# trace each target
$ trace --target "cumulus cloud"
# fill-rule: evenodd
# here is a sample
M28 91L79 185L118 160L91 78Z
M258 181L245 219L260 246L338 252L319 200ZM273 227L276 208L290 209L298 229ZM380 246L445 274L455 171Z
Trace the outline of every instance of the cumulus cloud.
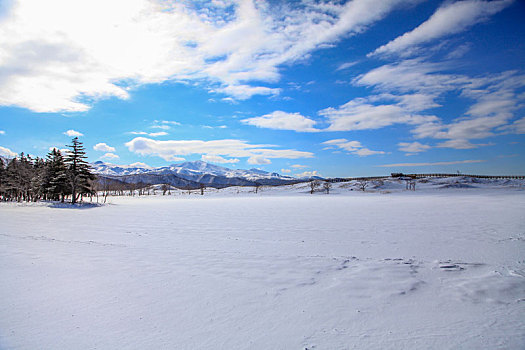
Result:
M8 148L0 146L0 156L1 156L9 158L13 158L17 156L18 154L12 151Z
M432 166L451 165L460 164L479 163L487 161L485 160L462 160L460 161L453 161L437 162L415 163L402 163L390 164L378 165L375 167L413 167Z
M129 150L135 153L146 156L157 156L169 161L176 161L185 160L181 156L196 154L205 155L209 157L214 156L237 158L248 158L248 164L269 164L271 158L297 159L313 157L313 153L288 149L275 149L276 146L270 145L254 145L242 140L229 139L205 141L199 140L174 140L162 141L150 139L142 137L137 137L125 144Z
M77 131L70 129L63 133L63 134L68 136L71 137L78 137L83 136L83 134Z
M101 157L99 158L112 159L117 159L121 158L117 155L113 153L107 153L105 154Z
M321 144L327 145L330 147L336 147L340 149L344 150L350 153L355 154L359 156L366 156L380 154L385 154L385 151L374 151L369 149L365 147L358 141L349 141L343 138L344 139L335 139L326 141Z
M115 148L110 146L105 143L99 143L94 146L93 147L94 150L104 152L114 152L115 150Z
M0 55L2 62L0 73L0 105L24 107L36 112L87 111L94 101L108 97L129 98L130 91L141 85L167 81L180 82L190 81L206 86L210 91L227 95L237 99L247 99L256 94L273 95L280 93L279 89L263 85L277 82L280 77L279 69L283 64L303 60L310 52L330 45L344 36L359 34L397 8L418 0L356 0L345 3L304 3L240 1L231 3L227 8L217 6L216 1L198 3L188 2L136 0L90 1L28 0L15 3L4 16L0 30Z
M375 50L372 54L387 54L396 53L404 55L411 53L411 48L449 35L461 32L478 23L482 22L511 4L514 0L485 1L473 0L449 2L437 9L435 13L426 21L413 30L402 35Z
M252 125L261 128L265 128L281 130L291 130L301 132L315 132L320 131L313 127L317 122L298 113L289 113L281 111L274 111L272 113L257 117L249 118L241 120L244 124Z

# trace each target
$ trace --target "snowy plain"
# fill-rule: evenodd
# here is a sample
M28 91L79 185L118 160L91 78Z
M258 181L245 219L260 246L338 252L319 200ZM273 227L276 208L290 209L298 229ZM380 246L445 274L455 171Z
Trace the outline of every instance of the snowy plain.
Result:
M404 181L372 182L366 192L357 191L353 183L334 184L330 194L309 192L308 184L264 188L256 195L251 188L207 189L204 196L174 189L170 195L110 197L105 205L75 207L50 203L20 204L0 204L0 349L525 349L525 184L517 180L481 181L440 179L418 182L416 192L406 191Z

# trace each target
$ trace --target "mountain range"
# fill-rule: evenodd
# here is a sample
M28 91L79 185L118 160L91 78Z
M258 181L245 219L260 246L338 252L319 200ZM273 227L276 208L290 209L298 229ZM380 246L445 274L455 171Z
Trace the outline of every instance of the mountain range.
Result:
M136 163L128 165L117 165L98 161L91 164L93 171L102 179L130 183L161 184L169 184L175 187L184 188L198 188L202 184L206 186L220 188L232 186L279 185L294 183L308 180L311 178L297 178L268 172L255 168L247 170L239 169L231 169L201 161L194 161L154 168L142 163Z

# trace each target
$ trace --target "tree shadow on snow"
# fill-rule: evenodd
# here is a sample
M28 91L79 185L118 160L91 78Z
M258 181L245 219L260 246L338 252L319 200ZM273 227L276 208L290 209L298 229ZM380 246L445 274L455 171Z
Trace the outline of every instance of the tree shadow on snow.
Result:
M67 209L90 209L100 207L104 205L105 204L97 203L93 203L89 202L89 203L84 202L73 204L71 203L53 202L49 205L50 208Z

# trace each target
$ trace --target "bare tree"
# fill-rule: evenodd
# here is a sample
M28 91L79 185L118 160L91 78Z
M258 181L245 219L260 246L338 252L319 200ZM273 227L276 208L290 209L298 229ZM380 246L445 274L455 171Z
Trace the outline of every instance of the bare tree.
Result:
M204 195L204 190L206 189L206 185L202 183L199 184L200 190L201 195Z
M254 186L255 188L255 193L257 194L259 189L261 186L262 185L258 182L256 182Z
M327 181L326 181L323 183L323 187L326 192L326 194L329 194L329 192L332 187L332 186L331 182Z
M162 192L162 195L165 195L168 190L168 185L166 184L162 184L161 188Z
M365 191L369 184L367 180L360 180L357 182L357 186L360 190Z
M310 193L313 194L316 188L317 189L320 185L320 181L318 180L312 180L310 183Z

